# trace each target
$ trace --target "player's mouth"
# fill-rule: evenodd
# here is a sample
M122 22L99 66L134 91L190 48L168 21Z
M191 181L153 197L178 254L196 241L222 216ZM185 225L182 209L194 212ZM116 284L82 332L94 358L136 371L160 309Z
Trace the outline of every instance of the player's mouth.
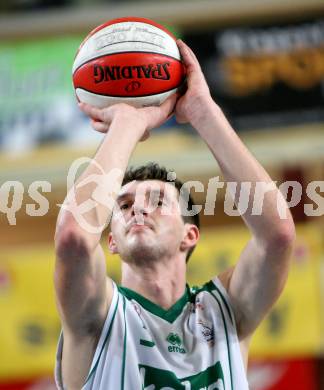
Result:
M138 223L134 222L136 223L131 223L127 229L126 228L126 233L127 233L132 230L135 231L139 231L147 229L155 230L153 229L153 225L147 222L143 223Z

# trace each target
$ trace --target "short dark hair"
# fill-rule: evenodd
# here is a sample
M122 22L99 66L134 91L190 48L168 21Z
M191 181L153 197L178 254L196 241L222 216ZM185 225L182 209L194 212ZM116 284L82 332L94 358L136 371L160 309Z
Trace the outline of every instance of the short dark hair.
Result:
M162 166L153 162L148 163L148 164L134 168L135 167L130 167L126 172L123 179L122 186L132 181L136 181L157 180L168 183L174 183L175 187L178 191L179 194L185 195L188 200L188 205L191 211L195 204L191 195L187 188L183 184L180 180L176 178L173 181L172 176L173 170L169 170ZM195 212L195 214L191 216L187 216L181 215L184 222L196 225L199 230L200 224L199 214ZM195 247L193 247L187 252L186 262L188 260L192 253Z

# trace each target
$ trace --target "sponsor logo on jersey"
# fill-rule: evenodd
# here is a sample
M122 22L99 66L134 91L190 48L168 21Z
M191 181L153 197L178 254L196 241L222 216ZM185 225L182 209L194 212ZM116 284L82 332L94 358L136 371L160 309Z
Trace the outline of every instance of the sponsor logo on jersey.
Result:
M180 337L177 333L174 333L170 332L166 339L171 345L168 346L168 351L171 352L181 353L182 354L186 353L186 352L182 345L182 341Z
M225 390L223 369L220 362L218 362L213 366L209 367L205 370L194 375L182 378L178 378L173 372L139 364L139 368L142 384L142 390L161 390L165 389L172 390Z
M202 320L198 320L198 322L197 322L201 329L201 333L203 337L210 346L213 346L214 344L214 331L213 327L211 323L203 322Z

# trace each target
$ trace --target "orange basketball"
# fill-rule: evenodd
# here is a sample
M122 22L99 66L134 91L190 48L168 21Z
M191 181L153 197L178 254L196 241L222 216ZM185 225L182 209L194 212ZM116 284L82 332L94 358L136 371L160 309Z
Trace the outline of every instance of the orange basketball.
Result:
M94 29L81 44L74 61L73 68L73 83L78 100L99 107L106 107L116 103L123 102L138 107L153 105L160 105L166 98L175 93L184 81L184 69L180 56L175 37L164 27L148 19L133 17L125 17L107 22Z

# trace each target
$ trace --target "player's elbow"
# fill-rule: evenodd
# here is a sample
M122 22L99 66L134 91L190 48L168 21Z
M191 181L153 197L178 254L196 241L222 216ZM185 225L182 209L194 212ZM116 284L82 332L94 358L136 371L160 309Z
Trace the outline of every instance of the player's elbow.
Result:
M85 238L81 235L76 227L72 225L66 225L57 229L55 236L55 245L56 255L58 259L65 260L73 261L73 259L80 260L89 258L90 254L90 249L87 243Z
M295 241L296 236L296 232L294 223L292 219L282 222L276 227L276 229L269 236L268 245L272 248L270 249L275 249L279 251L288 251L292 249Z

